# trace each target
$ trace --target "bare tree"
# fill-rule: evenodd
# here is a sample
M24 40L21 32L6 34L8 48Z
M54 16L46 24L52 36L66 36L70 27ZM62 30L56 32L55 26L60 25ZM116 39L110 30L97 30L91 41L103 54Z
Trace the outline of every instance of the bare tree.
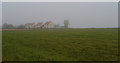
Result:
M14 29L14 26L11 24L4 23L2 27L4 29Z
M25 26L24 25L20 25L16 28L19 29L25 29Z

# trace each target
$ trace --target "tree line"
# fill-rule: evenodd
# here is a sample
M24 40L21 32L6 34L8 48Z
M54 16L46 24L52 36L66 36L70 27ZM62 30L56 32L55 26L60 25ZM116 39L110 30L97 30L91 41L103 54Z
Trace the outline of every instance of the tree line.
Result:
M2 25L2 29L25 29L25 26L21 24L22 25L18 25L16 26L11 24L5 23Z

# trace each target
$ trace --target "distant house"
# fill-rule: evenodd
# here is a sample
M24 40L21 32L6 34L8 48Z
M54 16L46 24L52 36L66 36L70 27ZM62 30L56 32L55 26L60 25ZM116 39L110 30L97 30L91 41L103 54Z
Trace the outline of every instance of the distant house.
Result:
M42 25L42 28L54 28L54 24L50 21L46 22L46 23Z
M35 29L48 28L63 28L61 26L54 24L52 23L54 22L48 21L44 23L42 22L38 22L37 24L33 23L29 23L25 24L25 28L28 29Z
M41 22L40 22L36 24L35 27L36 28L42 28L43 23Z
M25 28L30 29L36 28L35 27L35 23L27 23L26 25L25 23Z

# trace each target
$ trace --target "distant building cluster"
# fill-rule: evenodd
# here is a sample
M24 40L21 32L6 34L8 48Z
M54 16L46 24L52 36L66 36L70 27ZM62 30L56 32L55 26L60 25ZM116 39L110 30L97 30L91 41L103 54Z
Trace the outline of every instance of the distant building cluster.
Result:
M25 24L25 28L28 29L36 29L49 28L68 28L69 24L69 21L68 20L64 20L64 26L61 26L57 25L50 21L44 22L46 23L41 22L35 23L29 23Z

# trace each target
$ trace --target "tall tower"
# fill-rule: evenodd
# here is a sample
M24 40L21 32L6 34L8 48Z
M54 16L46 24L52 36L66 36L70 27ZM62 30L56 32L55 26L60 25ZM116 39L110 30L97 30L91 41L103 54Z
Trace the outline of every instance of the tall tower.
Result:
M64 20L64 27L67 28L68 28L69 24L69 21L68 20Z

